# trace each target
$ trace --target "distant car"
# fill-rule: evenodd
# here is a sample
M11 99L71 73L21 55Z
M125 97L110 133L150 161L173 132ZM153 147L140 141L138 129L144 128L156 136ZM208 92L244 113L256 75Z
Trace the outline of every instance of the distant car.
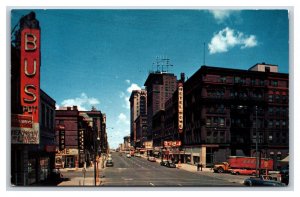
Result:
M140 153L135 153L134 156L137 157L141 157Z
M148 156L148 161L155 162L156 160L156 158L152 156L150 156L149 158Z
M172 161L167 161L166 166L167 167L172 168L176 168L175 162L174 164Z
M111 160L107 160L106 163L106 167L113 167L113 161Z
M255 176L256 174L256 170L248 169L232 169L231 172L231 174L236 175L250 175Z
M131 158L131 155L130 154L126 154L126 155L127 158Z
M287 185L278 181L273 180L272 177L264 175L263 176L257 177L251 177L244 180L244 185L249 186L275 186L280 187L285 186Z
M162 166L166 166L168 161L164 160L165 161L161 161L160 164Z

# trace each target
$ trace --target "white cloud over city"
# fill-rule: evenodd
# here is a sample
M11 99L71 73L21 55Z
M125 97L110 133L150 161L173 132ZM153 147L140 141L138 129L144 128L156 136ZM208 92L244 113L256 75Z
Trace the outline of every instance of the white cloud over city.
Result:
M127 87L126 91L122 92L120 92L119 96L121 99L122 107L128 109L130 109L130 104L129 99L131 94L133 90L141 90L141 87L135 83L131 83L131 81L129 80L125 80L125 82L129 85L131 86Z
M118 117L118 119L117 123L121 123L129 125L129 120L125 114L124 113L120 113Z
M211 14L212 14L217 23L222 23L226 21L228 19L229 19L232 14L236 14L240 12L239 10L209 10L211 11L207 11Z
M258 42L255 35L247 35L242 32L237 31L228 27L227 27L222 30L221 30L217 33L215 33L210 42L208 45L209 52L210 54L221 53L227 52L228 50L237 46L238 46L242 49L254 47L258 45Z
M66 99L61 102L61 108L62 107L73 106L77 106L79 110L83 111L90 110L91 110L92 106L95 106L97 109L96 105L100 104L100 102L97 98L93 97L89 97L85 92L81 93L79 97L74 98ZM59 108L60 106L56 105L57 108Z

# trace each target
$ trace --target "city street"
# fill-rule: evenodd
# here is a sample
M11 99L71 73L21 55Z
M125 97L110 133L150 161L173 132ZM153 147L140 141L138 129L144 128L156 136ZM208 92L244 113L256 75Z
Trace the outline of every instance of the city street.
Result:
M174 168L169 168L162 166L160 166L159 162L151 162L144 158L139 158L135 157L127 158L124 152L121 157L118 153L112 153L112 157L114 162L114 166L105 168L102 173L104 176L101 180L103 186L138 186L149 187L156 186L160 187L197 186L202 186L206 187L215 186L241 186L243 185L239 182L230 181L229 177L233 177L233 175L227 174L222 174L222 175L209 172L190 172L182 169ZM244 179L243 175L240 179Z

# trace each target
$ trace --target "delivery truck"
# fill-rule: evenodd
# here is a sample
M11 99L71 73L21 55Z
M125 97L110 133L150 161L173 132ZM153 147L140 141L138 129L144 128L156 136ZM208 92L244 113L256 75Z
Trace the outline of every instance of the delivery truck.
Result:
M255 170L256 168L256 157L250 157L234 156L230 156L227 160L226 162L218 163L214 165L213 170L215 172L221 173L226 172L231 172L232 169L244 169ZM269 171L273 170L273 160L269 158L261 158L260 164L259 168L260 170Z

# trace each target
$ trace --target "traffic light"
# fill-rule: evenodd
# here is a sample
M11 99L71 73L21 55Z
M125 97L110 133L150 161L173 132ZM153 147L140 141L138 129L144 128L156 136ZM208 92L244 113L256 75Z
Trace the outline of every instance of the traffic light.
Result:
M65 130L59 130L59 150L61 151L65 149Z
M79 130L78 135L79 135L78 137L79 141L78 139L79 150L81 151L84 151L84 131L83 130Z

